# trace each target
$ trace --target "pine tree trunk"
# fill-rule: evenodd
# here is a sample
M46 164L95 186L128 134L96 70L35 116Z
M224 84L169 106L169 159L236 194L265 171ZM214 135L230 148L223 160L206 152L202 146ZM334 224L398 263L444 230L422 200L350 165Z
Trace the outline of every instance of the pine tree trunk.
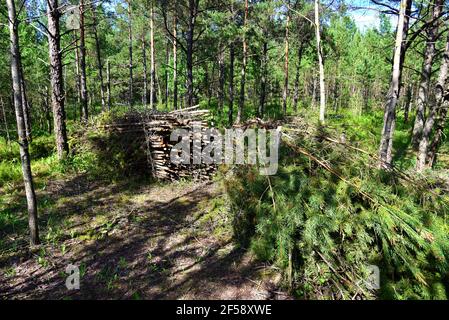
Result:
M169 106L169 98L170 94L169 87L169 80L170 82L169 75L168 67L170 64L170 43L169 38L167 38L166 45L166 57L165 61L166 65L165 70L165 98L164 96L165 109L168 110Z
M155 85L155 54L154 33L154 15L153 2L151 2L150 7L150 109L154 110L156 107L154 99L155 99L155 91L154 93Z
M133 95L133 85L134 87L133 80L133 46L132 25L132 13L131 0L128 0L128 10L127 8L128 14L128 40L129 62L129 76L128 97L128 104L131 108L132 107L134 102Z
M50 72L52 106L54 121L54 131L56 140L57 154L60 160L66 157L68 153L68 147L66 127L65 98L62 67L62 57L60 47L60 29L59 25L60 19L60 14L58 10L58 0L49 0L47 8L48 25L49 35L48 33L49 50Z
M107 88L107 106L108 110L111 110L111 82L110 67L110 63L109 58L106 63L107 79L106 90Z
M80 76L81 98L81 104L83 120L88 122L88 114L89 116L88 107L88 93L87 86L86 63L86 58L85 35L85 24L84 20L85 16L85 8L84 1L86 0L81 0L80 3L80 46L79 51L80 57Z
M4 122L5 130L7 138L7 143L9 147L11 144L10 136L9 131L7 118L4 106L4 102L2 97L0 97L0 102L2 109L2 113L4 120Z
M81 97L81 88L80 81L81 83L80 77L79 58L79 54L78 41L79 40L75 39L75 63L76 81L77 99L77 103L79 108L80 114L80 121L82 121L82 116ZM75 38L77 37L76 33L75 35L74 34Z
M26 87L24 75L23 68L22 64L20 64L20 76L21 84L22 106L25 125L26 132L26 136L29 143L33 142L32 141L32 136L31 129L32 131L29 103L26 92Z
M234 73L235 53L234 45L232 42L229 49L230 55L229 80L229 105L228 116L229 124L232 125L233 121L233 116L234 96Z
M303 47L304 49L303 43L299 43L298 54L298 59L296 68L296 72L294 88L293 103L293 109L296 114L298 110L299 92L299 85L301 65L303 52Z
M95 42L96 50L96 56L97 62L98 72L100 83L100 95L101 99L102 111L106 111L105 91L104 88L103 70L103 66L101 56L101 46L98 35L97 28L96 7L93 2L92 4L91 3L92 7L93 27L93 33Z
M173 19L173 33L174 37L173 38L173 109L177 111L178 105L178 90L177 65L177 19L176 12Z
M436 163L437 159L437 155L440 147L443 140L445 125L446 127L447 115L449 106L446 100L442 108L438 111L438 115L436 120L436 124L435 133L431 144L429 150L427 157L427 161L428 167L433 167Z
M263 42L262 63L262 70L260 86L260 96L259 100L258 117L263 118L265 112L266 92L267 77L268 51L268 45L267 41Z
M187 45L186 54L186 58L187 76L186 80L187 96L187 106L192 107L194 103L193 80L193 50L194 34L195 20L197 12L196 13L197 7L197 0L189 0L189 9L188 28L186 36L186 47Z
M219 77L218 98L218 107L220 115L223 114L224 102L224 93L225 87L224 89L225 83L225 74L224 53L224 48L220 44L218 59Z
M393 63L392 79L390 85L390 87L387 98L387 103L385 107L384 119L384 123L381 135L381 140L379 152L380 163L380 167L387 169L391 167L392 163L393 134L395 129L396 119L396 108L399 97L400 89L400 83L402 68L401 69L404 37L407 37L404 33L405 19L406 11L411 0L402 0L400 6L400 11L397 30Z
M143 86L142 103L145 108L147 107L148 97L148 85L147 70L147 66L146 47L145 35L143 32L141 42L142 40L142 55L143 75Z
M243 50L242 65L241 72L240 95L239 105L237 115L236 123L240 123L242 121L244 105L245 103L245 92L246 78L247 56L247 49L246 30L248 15L248 0L245 0L245 4L244 19L243 25L244 31L242 44Z
M320 8L319 0L315 0L315 27L316 31L317 51L319 67L320 89L320 114L319 119L321 123L325 123L326 102L326 98L325 79L324 72L323 53L321 45L320 17L319 16L319 6Z
M416 105L416 116L413 130L412 143L413 147L416 149L419 145L425 122L426 106L428 104L428 100L433 61L436 54L436 41L438 36L439 24L437 19L441 16L442 8L442 0L434 0L432 4L432 15L429 19L435 23L431 23L426 33L427 39L424 55L424 60L421 75L421 79L418 91Z
M286 24L285 33L285 49L284 56L285 54L284 69L284 79L283 100L283 112L285 116L287 113L287 107L289 91L289 28L290 16L290 12L287 12ZM290 5L288 0L288 7Z
M30 241L31 245L35 245L39 244L39 235L37 217L37 204L32 175L30 161L30 156L28 146L28 142L26 134L25 121L23 111L22 97L21 70L20 71L21 61L18 34L18 21L16 15L14 0L7 0L9 23L11 58L11 71L13 87L15 114L16 113L17 130L18 134L21 163L27 203L30 234ZM49 4L55 1L49 0Z
M449 64L449 36L448 36L439 75L438 81L435 89L436 103L432 105L428 116L426 121L425 121L421 136L421 138L417 155L417 159L416 170L421 173L428 165L427 161L429 148L430 138L436 119L438 112L443 106L443 104L447 105L444 100L445 92L446 92L448 76Z
M411 103L413 95L413 86L410 84L407 89L406 96L406 98L404 106L404 122L407 123L409 122L409 118L411 106Z

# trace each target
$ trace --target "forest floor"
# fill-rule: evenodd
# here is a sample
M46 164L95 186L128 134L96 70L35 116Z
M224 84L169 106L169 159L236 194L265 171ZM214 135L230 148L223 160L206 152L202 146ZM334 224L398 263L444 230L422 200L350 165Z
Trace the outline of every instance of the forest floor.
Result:
M257 262L252 254L233 245L225 211L223 207L224 190L218 182L183 182L151 185L147 183L131 182L110 184L94 181L83 175L75 175L70 178L52 181L38 192L38 198L53 204L40 212L40 220L48 225L43 235L45 244L29 251L23 238L22 245L0 255L0 298L7 299L176 299L285 299L289 296L279 291L281 277L275 268ZM67 290L65 283L67 275L65 271L69 264L79 266L81 275L80 290ZM13 243L19 242L12 234L8 236Z

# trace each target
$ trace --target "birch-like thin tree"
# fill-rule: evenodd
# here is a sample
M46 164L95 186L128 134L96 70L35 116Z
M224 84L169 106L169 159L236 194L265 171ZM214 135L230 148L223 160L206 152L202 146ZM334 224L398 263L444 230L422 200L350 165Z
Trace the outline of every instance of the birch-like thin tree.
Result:
M320 4L319 0L315 0L315 25L316 35L317 51L319 67L319 75L320 97L320 112L319 119L321 123L325 123L326 103L326 98L325 79L324 70L323 53L321 41L321 33L320 16L319 12L320 8Z
M11 72L13 88L14 104L17 125L18 139L23 177L27 202L29 227L30 233L30 241L31 245L35 245L39 244L38 220L37 204L33 181L30 161L30 157L26 132L22 101L22 88L21 79L22 73L20 69L21 63L21 58L19 42L18 27L19 20L17 18L14 0L6 0L8 11L10 41L11 65Z
M392 164L392 159L393 137L396 121L396 107L398 102L400 90L400 83L402 68L403 57L402 53L404 49L403 42L406 36L404 28L406 21L406 12L412 0L401 0L396 35L393 63L392 77L391 79L390 86L387 97L387 102L385 106L384 117L384 122L382 130L379 152L380 167L386 169L390 168Z

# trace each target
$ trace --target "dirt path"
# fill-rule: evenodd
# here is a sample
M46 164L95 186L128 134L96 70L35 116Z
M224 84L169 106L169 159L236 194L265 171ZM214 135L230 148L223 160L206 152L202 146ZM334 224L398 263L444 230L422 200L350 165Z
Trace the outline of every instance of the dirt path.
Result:
M235 248L231 241L227 218L220 203L222 193L215 183L184 183L159 186L144 186L102 185L76 176L73 180L56 182L47 187L45 196L59 200L44 216L60 218L59 225L64 232L53 232L56 236L52 242L51 233L47 229L47 244L36 250L13 255L0 265L0 297L8 299L27 298L78 299L269 299L286 298L276 290L281 277L272 269L257 263L251 255L243 250ZM81 267L81 290L68 291L65 286L65 268L70 263Z

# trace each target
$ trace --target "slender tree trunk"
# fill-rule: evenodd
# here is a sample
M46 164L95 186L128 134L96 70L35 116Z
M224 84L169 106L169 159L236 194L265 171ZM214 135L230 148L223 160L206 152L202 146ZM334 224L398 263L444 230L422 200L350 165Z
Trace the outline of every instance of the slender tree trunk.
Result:
M289 91L289 29L290 17L290 13L288 10L287 15L286 21L285 36L285 49L284 56L285 54L284 60L285 58L284 65L284 79L283 100L283 112L285 116L287 113L287 107ZM288 0L288 9L290 4Z
M103 70L103 66L101 56L101 46L98 35L97 28L96 6L92 2L92 6L93 28L93 32L96 48L96 56L97 62L98 72L100 83L100 94L102 107L102 111L106 111L105 91L104 87Z
M311 101L312 109L315 109L317 97L317 78L315 73L311 76L313 77L312 82L312 97Z
M194 34L195 22L197 11L197 4L199 0L189 0L189 8L188 29L186 35L186 47L187 45L186 54L186 58L187 76L186 80L187 96L187 106L192 107L194 103L193 80L193 50Z
M25 125L26 132L26 136L29 143L33 142L32 141L32 135L31 130L32 132L31 120L29 102L26 91L26 85L24 75L23 67L21 61L20 62L20 74L22 101L22 106Z
M258 116L262 118L263 118L265 111L266 93L267 75L268 53L268 45L267 41L264 41L263 44L262 61L262 65L260 87L260 98L258 112Z
M295 113L296 113L298 109L299 93L299 85L301 65L302 60L303 50L304 47L302 41L299 45L298 50L298 59L296 67L296 72L294 88L293 103L293 108Z
M108 58L106 65L107 77L107 104L108 110L111 110L111 83L110 66L110 62Z
M85 9L84 0L80 0L80 46L79 51L80 57L80 76L81 98L81 104L83 120L88 122L88 114L89 116L88 107L88 93L87 86L86 63L86 58L85 35L85 24L84 20L85 16Z
M77 97L77 103L80 113L80 121L82 121L82 116L81 97L81 86L79 62L79 55L78 40L76 39L77 35L75 34L75 60L76 83Z
M409 118L411 106L411 103L413 95L413 88L412 84L409 84L408 88L407 88L405 104L404 105L404 122L407 123L409 122Z
M234 96L234 72L235 52L234 45L235 44L231 43L229 48L230 56L229 78L229 108L228 115L229 125L232 125L233 121L233 116Z
M320 19L319 14L320 5L319 0L315 0L315 26L316 32L317 50L319 66L320 88L320 114L319 119L321 123L325 123L326 101L326 96L325 81L324 72L323 53L321 43Z
M129 62L129 77L128 98L128 104L131 108L133 105L133 85L134 87L133 80L133 46L132 25L132 13L131 0L128 0L128 40Z
M34 188L29 155L28 142L26 135L25 122L23 111L22 96L21 73L20 69L21 63L20 51L18 35L18 21L16 15L14 0L7 0L9 23L11 58L11 70L16 118L20 152L21 163L26 196L29 220L30 238L31 245L35 245L39 244L39 236L37 219L37 203Z
M428 155L430 139L431 134L437 117L438 112L442 107L445 103L447 108L447 102L445 102L445 94L447 86L449 63L449 34L448 36L444 53L443 56L443 60L441 65L440 72L437 84L435 89L436 103L432 105L428 116L426 121L425 121L421 136L421 138L417 155L417 159L416 170L421 173L427 166Z
M384 123L381 135L381 140L379 152L380 163L380 167L386 169L391 167L392 163L392 158L393 136L395 128L396 118L396 108L399 97L400 89L400 83L402 68L401 69L404 37L407 37L404 33L405 17L407 8L411 0L402 0L400 4L400 11L397 30L393 63L392 79L390 84L390 88L388 93L384 116Z
M243 30L244 28L242 45L243 47L243 56L241 72L240 95L239 105L238 109L236 122L239 123L242 121L243 112L245 101L245 92L246 78L247 56L247 50L246 29L248 17L248 0L245 0L245 8L244 15Z
M146 109L147 106L148 98L148 87L147 68L146 45L145 34L146 33L143 33L142 36L142 50L143 78L143 90L142 101L143 105Z
M177 111L178 105L178 88L177 67L177 19L176 12L173 19L173 36L174 34L173 41L173 109Z
M225 76L224 52L224 49L222 45L220 45L218 59L219 77L218 98L218 107L220 115L224 114L223 113L224 104Z
M68 148L66 128L65 98L62 67L62 56L60 48L60 28L59 24L60 20L60 14L58 8L58 0L49 0L47 8L48 24L48 28L49 32L48 36L49 48L50 76L52 99L52 106L54 121L54 129L56 141L57 153L59 160L64 159L68 153Z
M424 55L424 60L421 75L420 85L418 91L416 105L416 116L413 130L412 145L416 150L419 145L425 121L426 107L428 103L429 90L432 71L433 60L436 54L436 41L438 37L439 23L438 19L441 15L442 11L442 0L434 0L432 4L432 15L429 19L435 22L431 23L426 33L427 39Z
M154 93L155 87L155 54L154 33L154 15L153 2L151 2L150 7L150 109L156 109L156 106L154 102L155 96L155 91Z
M2 113L4 120L5 130L7 137L7 143L9 147L11 144L10 136L9 132L8 123L4 106L4 102L2 97L0 97L0 103L2 107Z
M165 78L165 98L164 96L165 109L168 110L169 106L169 94L170 96L169 87L169 74L168 67L166 67L170 65L170 42L168 38L167 37L166 46L166 59Z

